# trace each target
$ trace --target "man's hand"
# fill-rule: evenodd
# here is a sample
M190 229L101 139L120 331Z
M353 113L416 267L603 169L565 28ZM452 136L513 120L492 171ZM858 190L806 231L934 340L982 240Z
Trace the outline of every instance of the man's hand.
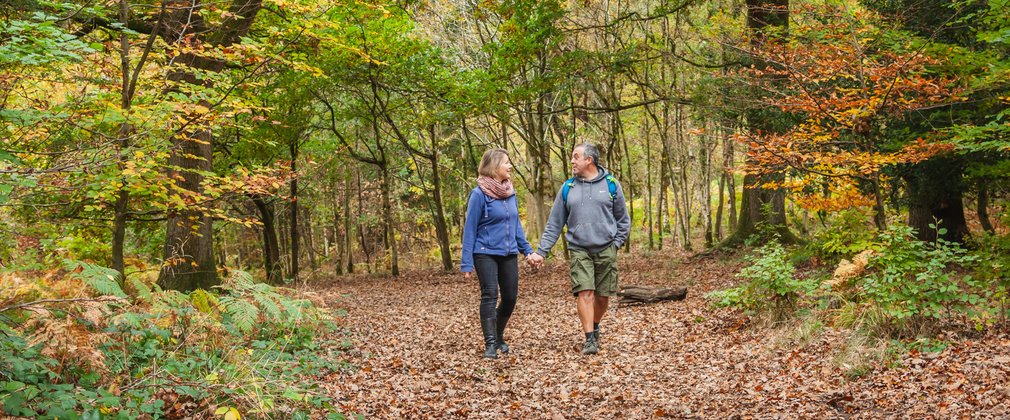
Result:
M529 254L526 259L527 263L535 268L539 268L543 265L544 257L537 253Z

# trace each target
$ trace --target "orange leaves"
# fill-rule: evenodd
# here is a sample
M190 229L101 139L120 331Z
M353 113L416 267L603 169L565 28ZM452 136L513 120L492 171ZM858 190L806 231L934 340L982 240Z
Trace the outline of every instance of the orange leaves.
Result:
M747 173L773 175L779 180L765 186L789 189L803 206L812 209L835 210L872 204L875 200L867 196L869 185L879 185L882 172L896 165L918 163L954 149L951 144L920 139L895 151L886 127L894 121L900 122L916 111L961 101L965 86L955 78L931 73L932 69L942 64L938 58L927 56L920 50L904 50L904 46L878 43L882 30L874 25L872 14L853 21L847 10L832 6L802 6L801 13L820 16L793 28L789 43L765 43L754 52L758 60L768 64L763 71L757 66L740 70L743 75L761 88L763 102L800 121L781 133L748 133L739 137L749 146ZM845 18L820 18L839 14Z
M927 160L932 157L947 153L952 153L956 147L954 144L945 142L929 142L919 137L916 141L905 146L901 151L897 153L900 157L900 161L904 163L918 163Z
M834 212L857 207L869 207L874 205L874 199L858 190L852 183L843 182L828 184L828 193L821 193L801 194L793 198L799 206L808 210L815 211L823 211Z

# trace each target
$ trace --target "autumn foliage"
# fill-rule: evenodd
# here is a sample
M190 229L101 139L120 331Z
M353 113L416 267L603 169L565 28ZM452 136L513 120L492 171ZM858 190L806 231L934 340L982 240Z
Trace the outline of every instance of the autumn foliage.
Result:
M746 170L756 174L786 174L781 180L764 183L764 188L784 188L791 192L796 202L806 209L833 211L880 203L880 183L888 180L887 169L906 164L914 164L955 149L939 136L909 139L887 131L887 124L922 110L958 102L964 89L962 81L933 71L943 62L941 58L927 55L913 43L898 42L888 32L872 24L879 19L867 12L857 12L850 21L840 6L805 6L802 11L809 21L794 26L788 43L766 43L751 52L769 65L763 71L752 67L741 70L740 74L755 82L764 93L765 106L777 108L796 122L783 133L745 132L738 135L739 140L746 142L751 163Z

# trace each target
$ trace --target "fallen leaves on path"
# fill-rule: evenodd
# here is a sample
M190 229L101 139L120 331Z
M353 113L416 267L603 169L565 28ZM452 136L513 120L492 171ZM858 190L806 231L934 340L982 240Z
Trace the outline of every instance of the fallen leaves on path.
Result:
M476 280L432 271L406 273L397 278L360 275L340 278L318 291L348 313L340 321L352 337L353 347L346 360L358 369L330 374L320 379L341 411L376 418L468 417L473 418L628 418L657 417L691 418L770 417L905 417L1010 416L1010 338L997 335L950 348L939 354L903 358L904 367L881 369L850 380L830 357L846 334L829 328L805 343L786 347L772 340L778 331L746 324L739 314L710 307L703 294L732 285L741 264L736 258L721 256L688 259L682 255L656 254L647 257L622 255L620 273L622 284L689 287L687 300L623 307L612 304L601 326L601 353L586 357L579 353L584 338L579 325L564 263L556 263L537 272L522 269L518 303L505 337L514 352L497 360L484 360L478 314L479 292Z

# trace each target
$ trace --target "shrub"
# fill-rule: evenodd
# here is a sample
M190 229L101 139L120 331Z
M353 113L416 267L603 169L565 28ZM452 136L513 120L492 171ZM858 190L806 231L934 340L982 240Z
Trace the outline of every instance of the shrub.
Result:
M878 312L870 327L880 332L902 335L913 333L929 327L939 320L957 315L976 317L980 316L979 307L985 304L985 296L978 294L984 289L983 284L970 275L961 274L953 268L968 266L978 260L956 245L939 239L935 242L923 242L915 239L914 230L907 226L895 225L879 234L881 249L870 258L869 265L872 269L860 282L864 295L870 306L869 310Z
M778 241L771 241L756 250L755 254L745 258L751 264L740 271L737 276L747 281L739 287L710 293L708 297L718 306L726 306L744 310L753 314L769 314L774 321L779 321L789 316L796 308L801 296L812 291L816 286L813 282L799 279L795 275L795 268L788 259L786 251Z
M1010 318L1010 236L1000 236L983 233L979 233L969 238L969 245L975 250L974 254L977 258L974 264L973 275L981 283L990 285L992 294L990 300L994 309L998 308L996 315L1004 326L1008 326L1008 318Z
M810 253L831 264L837 263L841 258L846 258L869 249L877 249L879 245L874 236L874 230L868 226L868 217L864 210L848 210L839 213L837 217L832 219L830 224L815 235L814 239L804 247Z

